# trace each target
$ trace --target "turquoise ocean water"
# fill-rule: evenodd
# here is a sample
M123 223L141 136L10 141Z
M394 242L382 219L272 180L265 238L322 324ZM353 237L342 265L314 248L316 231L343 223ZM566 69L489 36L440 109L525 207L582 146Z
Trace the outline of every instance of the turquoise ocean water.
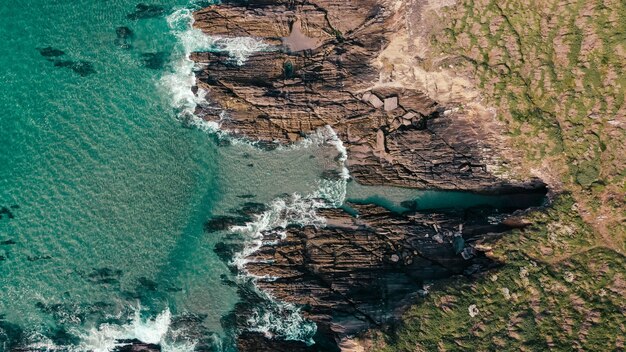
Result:
M190 67L185 58L186 50L209 45L190 30L189 10L195 6L187 0L164 0L149 10L137 13L135 0L31 0L20 2L1 2L0 12L0 206L10 210L0 218L0 350L23 344L45 348L74 346L78 350L110 350L116 338L134 338L153 343L168 341L170 350L179 350L194 342L170 327L181 317L191 317L200 321L204 332L224 336L220 319L231 310L238 299L235 289L222 283L223 277L233 275L212 250L223 235L203 232L203 223L212 216L233 210L254 195L254 202L266 203L283 193L315 191L324 159L310 157L316 147L305 146L268 152L238 142L227 147L213 134L181 122L180 113L189 108Z
M448 206L461 199L453 195L442 200L438 195L386 188L346 187L346 179L330 180L321 177L325 170L342 170L335 157L342 149L327 129L295 146L271 151L259 149L244 142L221 138L212 125L200 123L190 115L196 103L204 103L190 94L193 81L193 65L186 57L190 50L228 50L238 62L249 52L265 48L248 39L212 40L191 29L190 10L208 3L185 0L161 0L157 5L138 7L135 0L29 0L0 2L0 262L0 352L20 346L44 350L111 351L118 339L136 339L149 343L161 343L165 351L193 350L200 342L217 350L232 350L223 319L239 300L236 288L223 282L237 279L213 250L216 244L231 236L222 232L206 232L205 221L237 210L251 202L270 206L255 222L237 229L240 234L258 240L258 230L291 222L316 223L316 198L324 198L339 206L347 190L349 199L377 202L397 210L404 198L421 199L423 207ZM282 329L282 337L301 338L296 330L306 326L292 314L284 323L262 313L252 322L259 330ZM253 239L245 250L255 249Z

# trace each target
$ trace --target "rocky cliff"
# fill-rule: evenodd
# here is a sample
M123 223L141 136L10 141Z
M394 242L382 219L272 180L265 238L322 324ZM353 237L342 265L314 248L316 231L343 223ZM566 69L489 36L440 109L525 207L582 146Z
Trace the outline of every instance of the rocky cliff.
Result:
M195 114L206 120L219 123L221 128L237 135L269 145L291 143L324 126L331 126L348 150L347 166L353 179L362 184L493 193L509 193L546 190L540 180L512 180L501 176L509 161L496 124L489 123L493 116L478 115L412 87L381 83L381 68L376 63L403 21L397 2L381 0L256 0L247 2L230 1L195 12L195 26L210 36L253 37L267 44L267 50L253 54L242 63L235 63L226 53L198 52L191 57L197 64L197 90L207 91L208 104L199 105ZM251 256L246 271L269 280L258 280L258 286L280 300L301 305L306 316L317 323L319 340L333 340L337 349L343 338L369 327L382 325L404 307L404 302L423 288L424 281L460 274L470 275L494 264L481 253L483 239L508 230L507 226L490 218L494 209L473 209L397 214L375 205L350 205L359 217L340 209L322 209L319 214L327 219L326 227L292 227L283 232L268 231L264 234L268 243ZM238 341L242 350L273 343L256 334L243 333ZM293 350L316 350L303 345L282 347Z

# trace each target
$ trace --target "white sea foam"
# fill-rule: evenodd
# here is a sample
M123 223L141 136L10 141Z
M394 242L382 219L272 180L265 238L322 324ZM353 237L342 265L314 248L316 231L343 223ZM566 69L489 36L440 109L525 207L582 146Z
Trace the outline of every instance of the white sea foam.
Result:
M300 309L292 304L286 303L275 302L273 309L261 311L260 309L256 309L252 315L248 320L248 325L251 326L250 330L262 333L269 338L273 338L277 337L287 340L293 340L302 341L309 344L313 343L312 338L317 329L316 325L312 322L305 319L300 312Z
M166 339L171 323L171 314L168 308L153 319L144 319L141 317L140 310L136 309L130 322L126 324L111 324L105 323L93 328L86 332L79 332L78 334L81 338L81 343L78 349L82 351L109 352L113 350L119 345L118 341L128 339L136 339L144 343L161 345L163 351L175 352L192 351L195 346L194 342L188 342L180 344L176 344Z
M241 65L245 62L248 56L255 52L272 49L270 46L254 38L242 37L235 37L231 38L214 36L209 36L197 29L193 28L194 21L191 9L183 8L175 11L167 17L168 26L177 38L179 45L173 55L179 59L175 61L171 72L163 76L161 83L171 95L171 105L186 119L190 119L194 125L203 126L211 132L218 132L217 125L213 123L207 128L205 121L194 115L195 108L199 104L206 103L206 92L200 91L195 95L191 89L196 83L196 78L194 72L195 64L190 58L191 52L202 51L218 51L227 52L234 63Z
M125 324L113 324L105 323L87 330L73 329L69 331L81 339L79 346L59 346L41 334L34 334L29 337L30 343L29 348L40 351L99 352L111 352L117 347L124 345L120 340L138 340L143 343L160 345L163 352L192 352L197 344L193 341L175 342L167 338L170 335L175 335L177 331L171 331L171 314L168 308L152 319L143 319L140 312L140 308L136 308L129 322Z

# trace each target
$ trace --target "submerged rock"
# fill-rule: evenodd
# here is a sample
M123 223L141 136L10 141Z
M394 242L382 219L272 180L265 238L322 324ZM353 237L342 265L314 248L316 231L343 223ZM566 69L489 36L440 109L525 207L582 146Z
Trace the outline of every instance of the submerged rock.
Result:
M157 52L153 53L145 53L141 54L141 61L143 66L147 68L155 70L159 70L164 68L169 58L169 54L165 52Z
M54 61L54 66L57 67L67 68L73 71L83 77L93 74L97 73L92 63L85 61L57 60L59 61Z
M62 56L66 53L64 51L48 46L49 47L39 48L37 49L40 53L43 56L49 58L50 58Z
M131 40L134 36L134 35L133 31L128 27L122 26L116 28L116 35L117 37L115 41L115 44L120 47L125 49L129 49L131 46Z
M101 284L117 284L123 273L120 269L113 269L106 267L102 267L104 268L93 269L93 271L87 275L86 279L91 282Z
M118 39L128 39L133 37L134 35L133 31L128 27L124 26L121 26L116 28L116 34Z
M0 219L4 218L3 217L3 215L5 215L10 219L16 218L15 217L12 211L8 207L4 206L0 208Z
M204 226L204 230L209 233L213 233L214 232L227 230L233 226L238 225L244 225L249 218L247 217L235 216L231 216L225 215L223 216L217 216L213 217L205 222Z

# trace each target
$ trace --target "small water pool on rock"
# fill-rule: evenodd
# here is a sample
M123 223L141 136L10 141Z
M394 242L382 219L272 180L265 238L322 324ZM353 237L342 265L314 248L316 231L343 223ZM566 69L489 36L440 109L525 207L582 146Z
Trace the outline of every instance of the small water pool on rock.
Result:
M386 186L366 186L354 181L348 182L346 201L357 204L376 204L394 212L400 213L408 211L415 211L426 212L430 210L435 210L460 208L464 209L476 207L491 207L505 212L544 205L547 200L546 195L547 189L539 188L522 192L494 194L482 194L463 191L429 190L424 190Z

